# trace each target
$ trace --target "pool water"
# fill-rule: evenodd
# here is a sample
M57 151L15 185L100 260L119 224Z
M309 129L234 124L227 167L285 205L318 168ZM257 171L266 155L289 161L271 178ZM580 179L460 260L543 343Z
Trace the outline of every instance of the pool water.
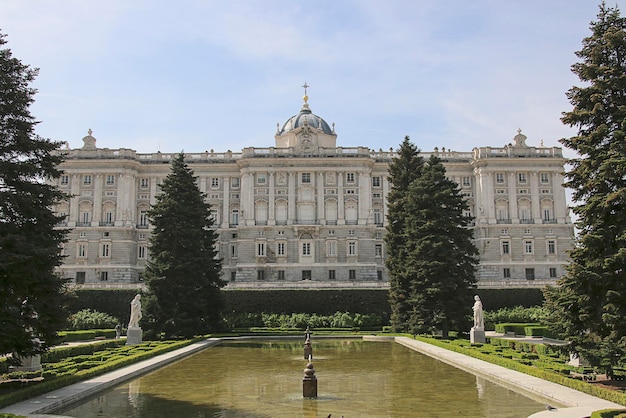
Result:
M303 357L303 340L258 341L227 341L112 389L82 403L54 413L81 418L102 417L256 417L367 417L526 417L545 408L545 404L392 342L368 342L360 340L317 339L313 338L313 363L318 381L318 399L302 399L302 380L307 362Z

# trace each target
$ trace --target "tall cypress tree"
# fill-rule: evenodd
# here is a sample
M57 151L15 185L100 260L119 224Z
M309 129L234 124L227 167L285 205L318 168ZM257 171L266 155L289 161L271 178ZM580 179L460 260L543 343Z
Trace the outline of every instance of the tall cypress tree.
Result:
M475 268L478 262L478 251L473 242L473 231L469 226L472 219L469 215L469 207L461 192L458 184L446 177L446 171L441 160L432 155L423 168L420 176L410 184L406 198L405 251L404 265L409 277L409 294L408 301L410 308L408 322L408 330L414 334L439 330L447 337L449 329L461 329L465 325L472 299L473 289L476 283Z
M12 56L10 49L3 47L0 51L0 354L12 352L22 357L43 352L54 340L56 333L64 324L68 314L63 308L65 300L65 281L53 273L62 261L60 248L65 241L65 231L54 228L62 219L54 214L50 208L67 197L54 186L45 182L59 177L60 173L57 167L63 158L56 152L61 144L35 135L36 121L30 113L29 106L33 103L36 90L30 87L38 72ZM5 35L0 34L0 48L6 44ZM41 339L41 344L35 343L34 338Z
M185 164L184 154L180 153L172 162L171 171L161 186L162 193L157 196L155 204L148 213L150 221L154 227L150 243L150 258L146 270L145 278L149 290L146 296L145 314L141 323L148 336L183 337L205 334L214 331L219 324L221 304L220 289L226 283L220 278L221 270L221 260L217 258L216 248L218 236L214 229L209 204L205 201L206 195L199 190L192 170Z
M614 365L626 361L626 245L626 22L617 8L611 8L602 3L596 20L590 23L591 35L584 39L582 49L575 54L582 60L572 66L572 70L584 84L570 88L567 95L574 109L563 113L562 123L578 129L577 136L561 140L562 144L576 152L578 157L570 160L565 185L573 190L574 210L579 231L575 248L570 252L571 260L567 273L559 282L559 286L545 291L546 305L554 314L550 316L552 328L566 335L574 351L580 353L594 365L604 366L610 376Z
M385 261L389 274L389 300L391 309L390 322L394 331L405 331L408 327L410 306L409 302L410 284L410 268L406 264L407 252L406 243L410 237L406 236L406 222L408 218L407 207L407 197L409 185L420 175L424 165L424 161L419 149L406 136L397 151L398 156L393 159L389 166L389 177L391 188L387 196L388 209L387 216L387 233L385 237L387 257Z
M397 157L391 162L389 170L392 187L388 195L387 257L386 261L390 276L389 300L391 307L391 323L394 331L427 332L437 328L445 333L452 327L458 327L467 317L472 294L471 290L475 284L475 268L478 252L473 242L473 231L468 228L471 218L466 215L468 207L456 183L446 178L446 172L441 160L433 156L427 162L419 155L419 151L407 137L400 146Z

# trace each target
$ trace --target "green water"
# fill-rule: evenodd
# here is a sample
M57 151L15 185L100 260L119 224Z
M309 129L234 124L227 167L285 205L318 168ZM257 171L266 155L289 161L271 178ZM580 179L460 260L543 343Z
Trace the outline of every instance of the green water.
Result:
M302 379L306 362L303 358L303 345L301 341L243 342L225 342L115 388L72 408L54 413L81 418L102 417L196 417L326 417L332 413L332 418L375 417L526 417L545 408L544 404L428 357L393 342L366 342L359 340L329 340L313 339L313 361L318 381L318 399L302 399Z

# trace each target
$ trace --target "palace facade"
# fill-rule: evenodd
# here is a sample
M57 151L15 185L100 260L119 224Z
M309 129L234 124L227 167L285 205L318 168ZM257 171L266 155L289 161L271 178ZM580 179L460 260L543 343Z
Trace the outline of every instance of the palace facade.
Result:
M306 95L301 110L276 130L274 148L245 148L240 152L202 152L185 154L186 161L197 177L200 190L208 196L219 237L219 253L223 261L223 275L229 287L260 288L299 288L332 287L336 288L387 287L388 275L385 268L386 196L390 188L388 166L394 156L393 150L338 146L335 130L323 119L311 112ZM433 152L443 160L449 177L458 183L470 206L476 245L481 252L477 275L480 287L542 286L556 281L568 260L566 251L573 246L574 228L569 218L563 181L564 160L560 147L527 146L525 137L520 130L511 143L501 147L478 147L465 153L440 149L421 153L427 159ZM98 148L90 130L81 148L63 150L66 156L58 186L71 197L54 209L67 218L59 227L71 228L63 249L65 260L58 273L78 284L94 285L139 283L150 255L148 241L152 230L146 215L176 154L159 153L142 154L130 149Z

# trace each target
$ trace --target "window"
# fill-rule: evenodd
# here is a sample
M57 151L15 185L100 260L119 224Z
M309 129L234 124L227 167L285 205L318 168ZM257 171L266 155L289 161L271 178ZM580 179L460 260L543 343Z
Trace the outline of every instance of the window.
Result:
M277 250L276 252L278 256L285 256L285 244L284 242L281 242L277 243Z
M336 278L336 271L334 270L329 270L328 273L328 279L331 280L335 280Z
M552 278L556 278L557 276L557 269L555 268L549 268L549 277Z
M100 272L100 280L103 281L107 281L108 279L108 272L104 271L105 272Z
M302 173L301 178L302 183L311 183L311 173Z
M79 237L81 238L85 238L86 236L86 232L83 231L79 233Z
M109 185L114 185L115 183L115 175L107 175L106 178L106 184Z
M84 272L77 272L76 275L76 283L79 284L83 284L85 283L86 273Z
M336 242L337 241L328 241L327 244L327 256L333 256L333 257L337 255Z
M211 178L211 188L218 188L219 186L219 178Z
M146 236L145 234L141 233L142 234L138 234L138 239L141 240L145 240Z
M84 175L83 178L83 184L86 185L91 185L92 181L92 176L90 175Z
M355 256L356 254L356 242L354 241L349 241L348 244L348 248L347 250L348 256Z
M383 274L382 270L377 270L377 280L381 281L383 278Z
M104 232L103 233L103 237L106 238L110 237L110 232L106 231Z
M231 180L231 186L234 188L239 188L240 186L240 179L237 177L233 177Z
M501 173L496 173L495 178L496 176L496 183L499 184L504 184L504 173L499 172Z
M508 241L502 241L502 246L501 244L502 251L502 255L509 255L510 253L510 242Z
M285 280L285 271L283 270L278 270L277 275L277 279L280 280Z
M375 247L375 256L378 257L382 257L382 244L376 244Z
M355 174L353 173L346 173L346 179L347 183L354 183L355 181Z
M356 270L351 269L350 271L349 269L349 280L356 280Z
M238 256L238 248L236 244L231 244L230 247L230 255L232 259L236 259Z
M508 235L508 228L504 228L502 229L501 230L501 235Z
M110 224L114 223L113 216L113 212L105 212L105 223Z
M236 281L236 271L231 271L230 276L230 281L232 282Z
M523 184L525 184L527 181L526 173L525 173L521 172L523 173L518 173L518 183Z
M257 176L257 184L266 184L267 178L265 173L258 173Z
M148 223L148 219L147 210L140 210L139 217L139 226L143 227L147 227Z
M353 236L355 235L355 230L351 229L348 231L348 235Z
M533 241L527 240L525 241L524 242L524 250L525 254L533 254Z
M233 209L231 212L231 225L234 226L238 225L239 221L239 210L237 209Z
M91 213L89 212L82 212L81 216L82 220L82 223L86 224L90 223Z
M543 184L548 184L549 182L549 177L548 173L540 173L540 182Z
M377 226L382 226L383 223L382 218L382 214L380 209L374 209L373 212L374 220L374 224L379 225Z
M310 256L311 254L311 243L307 242L303 242L305 243L302 243L302 255L305 256Z
M527 280L534 280L535 278L535 269L533 268L526 268L525 271L525 275Z
M85 244L79 244L78 246L77 257L82 258L88 257L87 256L87 245Z
M380 187L381 185L381 177L377 176L373 176L375 177L372 177L372 186L375 187Z
M265 252L265 242L258 242L257 245L257 251L256 255L260 257L262 257L266 255Z
M140 259L144 259L146 258L147 250L146 246L141 245L139 246L138 247L138 258Z
M510 278L511 276L510 268L503 268L503 277L506 278Z
M60 184L65 186L69 184L69 176L67 175L62 175L60 178Z
M551 255L557 254L556 253L556 241L552 240L548 240L547 243L547 253Z
M527 228L525 229L524 230L524 235L531 235L531 229Z
M335 234L335 230L328 230L328 235L330 236L334 236Z
M265 280L265 271L263 270L257 270L257 280Z
M550 208L543 208L543 220L545 221L549 221L552 219L553 219L552 213L552 209Z
M141 178L140 181L140 188L145 189L149 187L149 179L147 178Z
M264 236L264 232L263 230L259 230L258 232L258 236Z
M283 236L285 235L285 231L283 230L279 230L278 229L277 234Z
M466 176L465 176L463 177L462 178L462 185L463 187L467 187L471 186L471 181L470 177Z
M101 256L104 257L109 257L110 255L110 244L106 243L105 244L101 244Z

